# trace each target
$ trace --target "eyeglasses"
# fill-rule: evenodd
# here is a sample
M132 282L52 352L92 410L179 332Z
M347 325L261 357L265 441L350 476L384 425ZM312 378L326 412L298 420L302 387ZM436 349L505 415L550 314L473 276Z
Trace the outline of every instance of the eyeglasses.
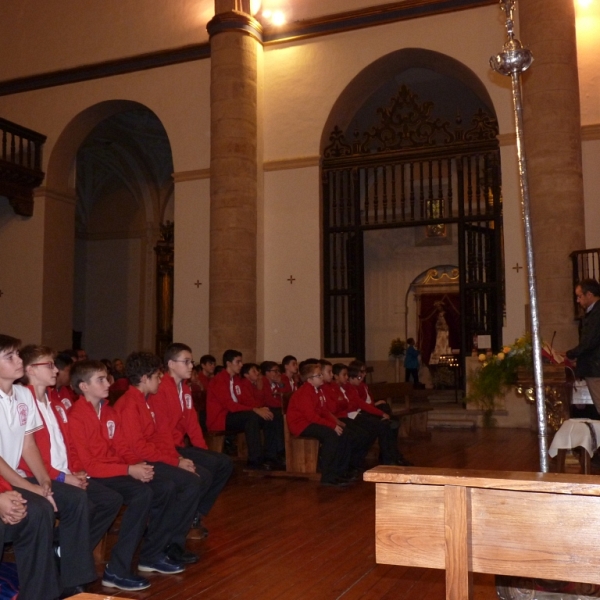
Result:
M54 369L56 366L54 362L52 361L48 361L50 362L45 362L33 363L28 366L45 366L51 369Z
M323 374L321 373L317 374L316 374L309 377L310 378L322 378L323 376Z
M195 366L195 362L193 360L189 359L172 359L173 362L180 362L186 365L187 366Z

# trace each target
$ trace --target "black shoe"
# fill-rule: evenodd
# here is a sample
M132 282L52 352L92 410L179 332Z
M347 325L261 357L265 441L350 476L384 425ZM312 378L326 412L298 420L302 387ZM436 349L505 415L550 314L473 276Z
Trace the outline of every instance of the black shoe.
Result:
M73 586L64 588L58 599L65 599L85 592L85 587L82 585Z
M409 466L414 466L412 462L409 461L403 457L400 457L396 462L397 465L402 466L411 467Z
M344 474L343 478L349 481L350 482L355 482L359 480L360 476L360 474L358 470L353 469L348 471L348 472Z
M199 561L199 556L182 548L179 544L172 543L165 550L168 558L177 563L182 564L193 564Z
M106 568L102 578L102 586L116 588L126 591L137 591L147 589L151 585L149 580L140 576L131 574L124 577L117 576L111 573Z
M330 480L322 480L320 483L321 486L325 487L329 487L342 488L347 487L351 484L349 481L341 477L336 477Z

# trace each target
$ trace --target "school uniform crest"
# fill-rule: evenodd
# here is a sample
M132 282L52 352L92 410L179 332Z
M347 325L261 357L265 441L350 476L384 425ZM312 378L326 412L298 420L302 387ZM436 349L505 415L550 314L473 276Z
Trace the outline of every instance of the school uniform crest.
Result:
M68 421L66 413L63 407L59 406L55 406L55 409L61 418L63 422L63 423L67 423Z
M68 398L65 398L61 399L61 402L66 409L68 410L72 407L72 403Z
M235 389L235 394L238 396L242 395L241 394L241 390L240 386L236 384L234 387Z
M185 404L188 410L191 410L192 408L192 398L191 394L185 394Z
M108 420L106 424L108 433L109 439L113 439L114 438L115 430L115 422L112 420Z
M17 410L19 417L19 421L21 426L25 426L27 422L28 410L27 404L21 403L17 405Z

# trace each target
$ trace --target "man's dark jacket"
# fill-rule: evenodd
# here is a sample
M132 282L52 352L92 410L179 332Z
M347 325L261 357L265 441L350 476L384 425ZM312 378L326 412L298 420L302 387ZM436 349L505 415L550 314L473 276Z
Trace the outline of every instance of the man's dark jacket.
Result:
M577 359L576 374L578 378L591 377L600 377L600 301L597 301L589 312L585 314L583 318L579 345L565 353L569 359Z

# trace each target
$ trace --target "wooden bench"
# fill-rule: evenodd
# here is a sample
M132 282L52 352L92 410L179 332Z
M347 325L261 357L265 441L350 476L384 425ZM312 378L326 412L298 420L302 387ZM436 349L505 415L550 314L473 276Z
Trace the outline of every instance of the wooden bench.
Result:
M376 483L376 561L383 564L442 569L446 569L446 600L467 600L473 598L472 572L600 584L600 477L596 476L515 472L389 467L378 467L363 474L365 480Z
M245 434L244 432L235 432L222 430L224 431L208 431L204 438L206 442L209 450L221 453L223 452L225 437L228 436L236 436L237 454L237 458L241 460L248 460L248 452Z
M311 479L320 479L320 475L318 472L318 459L320 443L318 439L314 438L294 436L290 432L287 423L286 415L291 393L282 394L282 407L284 426L284 436L286 456L286 472L275 472L273 473L280 476L295 477L301 477Z

